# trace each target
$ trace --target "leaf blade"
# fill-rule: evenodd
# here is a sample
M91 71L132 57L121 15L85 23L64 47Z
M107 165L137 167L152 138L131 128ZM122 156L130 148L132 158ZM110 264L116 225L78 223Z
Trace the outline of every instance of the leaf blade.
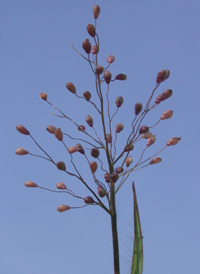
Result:
M131 270L131 274L142 274L143 268L143 244L141 228L139 213L137 201L136 190L135 191L134 181L132 184L134 203L134 241L133 254Z

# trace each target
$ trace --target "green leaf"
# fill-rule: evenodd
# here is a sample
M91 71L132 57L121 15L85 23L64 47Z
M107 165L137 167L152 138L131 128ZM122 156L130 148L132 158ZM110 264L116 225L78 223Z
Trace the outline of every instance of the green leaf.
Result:
M133 181L132 186L133 190L134 206L134 243L133 254L131 270L131 274L142 274L143 266L143 248L142 237L140 220L138 207L136 193L134 183Z

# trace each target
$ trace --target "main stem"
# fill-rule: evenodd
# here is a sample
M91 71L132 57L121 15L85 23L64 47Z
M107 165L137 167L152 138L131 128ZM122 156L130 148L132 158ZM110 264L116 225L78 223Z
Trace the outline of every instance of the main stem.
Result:
M111 191L110 198L110 203L111 219L112 235L113 243L113 247L114 265L114 274L120 274L119 254L118 238L117 225L117 218L115 202L115 185L112 181L110 191Z

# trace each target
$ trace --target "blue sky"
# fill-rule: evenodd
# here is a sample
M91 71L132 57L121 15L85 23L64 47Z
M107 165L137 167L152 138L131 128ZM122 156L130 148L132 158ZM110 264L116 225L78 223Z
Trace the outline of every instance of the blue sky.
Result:
M2 0L0 4L1 32L0 36L1 118L1 139L0 246L0 269L2 274L85 273L113 273L110 221L106 213L98 207L93 206L61 213L56 212L57 205L66 204L73 206L82 205L80 201L66 195L47 192L37 189L28 189L24 187L25 181L31 180L42 186L54 189L57 182L62 181L78 195L87 196L88 192L79 182L57 170L51 163L28 155L21 157L14 154L17 147L23 147L33 153L41 153L29 137L19 134L15 128L18 123L24 125L47 152L57 161L67 159L66 152L58 141L45 130L50 123L76 137L77 132L73 124L49 114L54 110L38 97L41 92L46 92L51 103L58 107L80 124L84 123L85 117L89 114L94 117L95 127L100 133L101 127L94 109L68 92L65 86L66 82L72 82L76 85L77 93L81 95L83 91L90 90L95 101L94 79L88 64L71 48L71 43L83 54L82 43L87 37L92 42L86 31L87 24L94 23L92 11L93 5L97 4L102 8L97 24L97 29L100 39L99 63L106 66L106 57L111 53L116 59L110 69L113 76L123 71L128 76L126 81L113 83L110 87L110 110L115 111L115 98L122 95L124 103L113 123L121 122L126 126L118 139L118 146L123 146L124 140L128 134L134 111L134 103L141 102L144 106L154 87L157 73L162 69L169 69L171 73L169 79L160 85L156 95L169 88L173 90L173 96L161 104L149 114L145 121L147 125L154 125L165 110L170 109L174 111L173 117L161 123L151 131L156 135L156 141L146 154L151 156L164 146L170 137L183 137L177 146L166 148L160 155L163 160L160 164L148 167L132 174L117 195L117 202L122 274L129 273L131 238L133 234L133 203L131 184L134 179L137 193L144 241L144 274L191 273L196 274L200 273L199 257L200 253L200 211L199 160L200 148L199 144L200 60L200 42L199 27L200 1L103 1L96 2L88 0L82 1L8 1ZM88 168L82 161L80 155L74 155L78 166L82 167L84 176L94 190L96 189ZM141 141L135 148L132 155L134 160L138 159L146 143ZM68 146L75 144L69 139L65 139Z

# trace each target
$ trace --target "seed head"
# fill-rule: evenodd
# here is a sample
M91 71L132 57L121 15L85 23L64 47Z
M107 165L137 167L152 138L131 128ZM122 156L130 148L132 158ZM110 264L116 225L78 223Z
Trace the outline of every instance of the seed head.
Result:
M156 157L152 159L149 164L152 164L150 165L160 163L162 160L160 157Z
M122 105L124 100L123 97L119 96L120 97L117 97L115 101L116 105L118 108L122 106L120 105Z
M180 139L181 141L181 137L177 138L179 137L173 137L170 139L169 140L166 145L168 146L175 145L177 144Z
M57 209L59 213L60 212L63 212L67 210L70 210L72 208L70 206L66 205L59 205Z
M94 19L97 19L100 13L100 7L98 5L94 5L93 10Z
M99 75L103 73L104 69L102 66L98 65L95 67L96 74Z
M82 144L77 143L79 144L76 144L76 147L79 153L80 152L81 154L85 154L85 152L81 145Z
M142 108L142 104L141 103L137 103L136 105L135 103L135 115L137 115L141 112Z
M166 111L161 115L160 119L163 120L171 118L173 114L173 111L172 110L168 110Z
M95 158L98 158L99 157L99 153L100 153L98 149L94 148L91 150L91 156Z
M155 135L152 135L147 141L147 147L151 146L153 143L154 145L154 143L156 139Z
M129 167L133 160L133 159L130 155L126 160L126 166Z
M54 134L54 133L56 129L57 128L51 125L49 125L46 129L49 133Z
M164 81L169 77L170 73L170 71L168 70L161 70L157 75L157 77L156 82L159 83L163 82Z
M108 143L111 143L112 142L112 138L111 134L106 134L106 138Z
M161 101L163 101L167 99L172 96L172 92L173 93L171 89L166 89L168 90L165 90L162 94L160 98Z
M24 185L27 187L37 187L39 186L35 183L31 181L26 181Z
M94 25L90 24L88 24L87 27L88 34L93 37L95 37L96 33Z
M87 204L93 204L94 203L94 199L90 196L86 196L88 197L85 197L84 202Z
M134 147L133 143L131 143L127 145L124 150L126 152L131 151L135 148Z
M99 52L99 47L97 45L93 45L92 48L92 54L95 55Z
M66 88L71 92L74 94L76 93L76 89L74 84L70 82L69 82L66 84Z
M115 170L116 173L119 174L123 172L124 171L123 167L117 167Z
M16 128L20 133L26 135L30 135L30 132L22 125L17 125Z
M148 132L149 131L149 127L147 126L142 126L139 131L139 134L143 134Z
M109 84L111 80L112 76L113 75L109 72L111 71L106 70L105 72L104 70L104 74L103 77L105 80L107 84Z
M14 152L18 155L24 155L29 154L29 152L23 148L19 148Z
M89 39L85 39L83 43L82 42L82 47L88 55L89 53L90 55L91 49L91 45L89 41Z
M43 92L41 93L40 94L40 98L46 101L47 99L47 93Z
M57 128L56 130L55 128L54 134L56 138L60 141L64 140L63 139L63 134L61 130L61 128Z
M79 131L85 131L85 126L83 125L79 125L78 128Z
M110 64L114 62L115 61L115 57L113 55L109 55L107 58L107 62Z
M93 175L96 171L98 167L97 163L94 161L90 163L90 168Z
M98 186L97 188L99 196L102 198L106 195L106 191L102 186Z
M151 132L147 132L147 133L142 134L142 138L147 139L149 139L152 135L152 133Z
M162 100L161 101L162 95L163 94L160 94L156 97L155 102L157 104L159 104Z
M119 133L123 130L124 126L122 123L118 123L115 128L115 132L118 133Z
M85 91L83 94L83 95L87 101L89 101L91 97L91 93L89 91Z
M72 154L78 151L78 148L74 146L70 146L68 149L68 151L71 155Z
M61 190L66 189L67 189L66 185L64 183L60 182L59 181L56 185L57 189L63 189Z
M93 127L93 118L89 115L87 115L85 119L87 123L90 127Z
M126 80L127 79L127 75L126 75L122 73L121 73L115 76L116 81L117 80Z
M113 183L116 183L119 178L119 175L116 173L112 173L111 176L110 176Z
M65 171L66 169L65 163L61 161L59 161L59 163L58 161L56 165L59 170L61 170Z
M106 182L109 183L110 181L110 174L109 173L105 173L104 176Z

